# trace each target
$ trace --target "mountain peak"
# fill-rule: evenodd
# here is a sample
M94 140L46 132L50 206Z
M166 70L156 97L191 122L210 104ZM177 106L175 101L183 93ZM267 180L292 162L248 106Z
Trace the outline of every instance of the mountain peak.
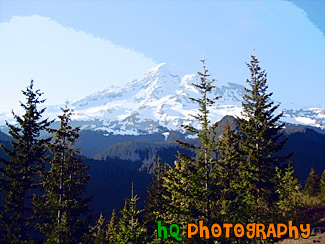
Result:
M152 68L147 72L146 71L145 77L152 76L169 76L169 75L173 76L177 76L182 77L180 76L184 75L179 68L175 65L165 63L161 63L156 66Z
M195 126L199 126L190 114L197 114L198 105L188 98L192 97L195 98L200 97L198 89L190 84L199 82L198 74L184 75L173 65L161 63L148 71L143 78L134 80L121 86L111 87L88 96L72 104L76 113L73 117L76 123L84 129L102 130L108 133L121 134L140 134L158 132L165 132L169 130L181 130L180 125L185 123ZM212 91L211 97L222 96L209 110L210 112L209 117L211 121L215 122L227 115L240 116L242 108L242 99L244 92L244 86L234 83L216 82L216 86ZM286 106L280 108L284 111L283 121L298 124L308 124L323 128L325 127L324 109L306 108L294 108ZM56 106L46 109L48 117L53 118L60 113L60 105ZM0 115L0 121L6 121L5 115Z

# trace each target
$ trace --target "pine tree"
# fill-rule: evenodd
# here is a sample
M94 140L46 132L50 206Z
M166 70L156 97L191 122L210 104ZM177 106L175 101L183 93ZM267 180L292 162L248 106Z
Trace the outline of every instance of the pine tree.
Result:
M4 194L0 225L3 227L1 231L2 243L27 243L30 238L31 231L33 227L33 220L31 199L33 191L38 190L38 181L40 178L40 173L44 171L44 164L46 159L45 155L46 151L45 143L49 142L50 139L41 139L40 135L52 122L42 118L45 108L39 110L38 106L46 101L41 99L42 93L38 90L34 90L33 80L26 90L22 92L26 98L26 104L21 102L21 106L24 110L24 113L21 117L13 112L17 125L6 123L9 128L9 132L13 140L11 141L12 151L1 145L1 149L8 155L9 160L0 159L1 163L0 170L1 186L1 190Z
M181 125L186 131L191 133L199 138L200 145L196 146L176 140L177 143L185 148L194 150L197 155L197 160L190 159L189 157L185 157L181 153L178 157L182 157L186 160L180 160L180 163L189 163L189 167L195 167L194 171L189 171L191 180L195 181L192 185L193 189L192 190L197 193L197 197L202 201L197 201L198 208L201 208L202 214L207 224L211 222L211 200L215 194L215 190L214 184L216 180L212 177L216 174L211 174L212 170L216 166L216 162L212 156L212 154L216 151L215 130L217 123L211 124L209 117L209 107L212 106L219 97L209 98L209 94L215 86L211 85L216 79L209 80L209 75L206 67L205 60L201 60L203 65L203 72L197 72L200 79L200 84L192 83L193 86L198 89L201 96L200 98L191 98L189 99L198 104L199 110L197 114L192 116L199 124L201 128L196 128L189 125ZM194 180L195 175L198 178Z
M85 190L89 180L89 175L87 175L89 167L78 154L80 153L80 149L76 148L75 146L79 137L79 128L73 128L70 124L72 112L68 107L62 109L63 114L59 116L60 122L60 129L48 129L49 132L54 135L54 141L48 144L48 147L53 156L50 162L50 170L44 174L45 179L42 183L45 193L42 197L35 196L35 201L36 211L42 221L38 226L39 230L46 235L45 243L76 243L80 242L83 236L87 231L88 225L90 220L89 217L85 217L89 211L89 206L90 198L84 196Z
M107 233L106 238L107 236L107 243L112 244L117 243L118 239L117 240L118 230L118 220L119 220L117 215L115 209L113 209L112 214L110 221L108 225Z
M277 182L276 192L279 196L279 200L277 201L278 219L279 222L286 222L290 220L294 220L298 219L298 217L302 208L301 199L301 190L300 192L301 187L297 178L294 174L294 171L291 162L286 169L276 168L277 178L276 182Z
M241 210L241 196L239 191L238 193L238 189L240 189L241 180L239 176L241 168L239 163L240 159L238 136L230 127L229 121L227 121L223 132L220 140L218 141L219 159L218 158L219 167L216 172L218 175L220 183L220 200L215 203L217 203L216 208L221 214L221 218L222 222L227 223L233 223L238 219L238 215Z
M102 213L101 213L99 218L96 222L96 224L94 228L94 235L93 233L94 238L93 243L96 244L103 244L107 243L107 226L107 222L104 217Z
M168 203L167 199L168 193L166 189L163 185L165 180L163 179L166 175L167 169L167 165L161 163L161 159L158 157L158 163L154 170L154 176L152 182L148 188L148 196L146 202L145 200L145 205L144 218L147 230L147 236L151 239L151 243L164 243L163 239L157 237L157 221L162 220L166 212L167 212L166 207Z
M133 195L133 183L132 185L132 196L130 199L126 199L124 207L121 211L122 216L119 219L118 226L117 239L117 243L126 244L131 243L135 244L139 243L146 243L146 229L144 225L140 221L140 216L144 210L137 210L137 202L139 199L137 195Z
M165 207L166 211L162 216L163 221L166 225L170 225L176 222L180 227L180 232L179 236L183 236L183 243L201 243L202 239L197 236L189 240L186 237L187 223L197 223L198 220L204 220L204 224L208 225L205 218L206 214L206 204L207 194L205 188L204 168L202 165L198 166L198 162L194 158L179 154L177 159L174 163L174 167L170 167L164 179L164 186L169 194L163 196L167 203ZM173 239L170 243L177 243L179 242Z
M219 97L209 98L209 94L213 91L214 86L212 84L215 80L209 80L208 70L206 69L205 60L202 60L203 66L203 72L198 72L200 82L191 84L200 92L200 98L189 98L198 105L199 109L197 114L192 116L198 124L197 128L190 125L181 125L186 131L198 137L199 142L196 146L188 143L175 140L179 145L196 153L195 157L188 156L183 154L179 154L174 164L175 166L170 168L164 178L164 186L169 193L167 208L167 213L164 218L164 223L170 223L176 222L181 226L181 230L185 231L188 222L194 223L199 220L204 220L204 224L209 226L216 218L219 214L215 211L212 212L212 206L216 206L215 200L219 198L218 181L216 170L218 164L215 159L215 155L217 148L215 132L216 123L212 125L209 119L209 107L212 106ZM196 243L203 240L199 238L200 239L184 240L183 241ZM185 236L185 232L179 235Z
M240 167L241 189L237 189L243 194L242 209L243 214L241 223L256 222L269 223L276 215L275 203L278 199L278 195L275 193L276 187L276 167L282 168L287 166L287 161L291 155L281 155L281 151L287 140L283 132L284 124L279 122L282 114L275 114L279 106L274 104L271 100L272 93L268 93L267 76L266 72L260 68L258 59L253 55L250 63L247 65L251 73L251 78L247 80L250 88L245 88L246 93L244 94L242 106L243 106L242 118L237 118L238 122L240 139L240 150L241 158Z
M305 193L312 197L318 197L320 193L320 178L316 170L312 167L310 171L309 175L305 182L305 187L304 189Z

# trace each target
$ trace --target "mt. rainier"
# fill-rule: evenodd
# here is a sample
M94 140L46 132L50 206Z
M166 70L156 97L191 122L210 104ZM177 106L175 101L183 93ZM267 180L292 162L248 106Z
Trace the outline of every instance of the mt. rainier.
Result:
M176 72L167 64L161 64L146 73L143 79L139 80L135 80L120 87L112 87L84 98L72 105L77 113L75 119L87 121L88 120L102 120L102 125L101 129L118 134L131 134L159 132L170 130L179 130L182 123L192 123L193 118L189 114L195 114L197 110L197 105L192 102L188 97L200 97L199 92L190 84L199 82L198 75L187 75L181 76ZM236 114L240 115L241 105L241 100L244 91L243 86L231 83L227 83L217 87L212 91L214 96L222 96L211 110L210 117L212 121L216 121L228 114L232 115Z
M191 101L189 97L199 98L200 95L197 89L190 84L195 83L199 83L199 79L198 75L181 75L174 68L167 64L160 64L146 73L142 79L133 81L119 87L115 86L110 87L102 91L97 92L71 104L75 111L73 118L74 122L83 129L103 130L108 133L119 134L143 134L157 132L166 132L170 130L180 130L180 124L193 124L193 117L189 114L195 114L198 108L196 104ZM222 83L215 81L213 85L217 86L212 91L211 97L222 96L210 109L210 120L214 122L219 120L226 115L236 115L240 116L242 97L244 93L244 86L233 83ZM307 124L325 129L325 108L297 108L292 105L288 106L281 105L280 109L284 112L283 120L290 123ZM60 106L50 106L46 111L45 117L55 118L60 112ZM0 118L2 122L9 116L2 114Z

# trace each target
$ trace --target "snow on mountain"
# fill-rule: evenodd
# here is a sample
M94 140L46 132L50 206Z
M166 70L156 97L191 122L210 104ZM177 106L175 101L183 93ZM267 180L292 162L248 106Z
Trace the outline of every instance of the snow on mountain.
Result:
M181 124L193 124L193 119L191 115L195 114L198 108L196 104L191 101L188 97L199 98L200 96L198 90L190 84L199 82L199 77L196 75L182 75L172 66L163 63L148 71L142 79L133 81L119 87L113 86L88 96L70 105L76 110L72 120L84 129L104 130L108 133L121 134L138 134L158 132L166 132L169 130L179 130ZM210 109L210 118L212 122L217 121L226 115L236 115L240 116L241 110L241 103L245 88L241 85L233 83L221 83L217 81L210 97L223 96ZM292 105L281 105L281 108L284 112L283 120L291 123L306 124L315 126L325 128L325 108L298 108ZM47 108L46 115L54 119L60 112L59 106L55 106ZM8 114L1 114L0 121L8 119Z
M198 106L190 100L189 97L200 97L199 92L190 84L199 82L197 75L187 75L181 76L167 64L161 64L146 73L142 80L135 80L120 87L112 87L84 98L77 102L72 104L76 112L75 119L82 120L94 120L98 119L103 121L103 127L100 129L119 134L134 134L148 132L154 132L180 129L180 125L185 123L192 124L192 118L189 114L195 114ZM242 86L231 83L227 83L217 87L213 90L214 96L223 95L214 108L211 108L211 120L214 121L221 119L226 114L236 115L240 115L240 102L244 91Z

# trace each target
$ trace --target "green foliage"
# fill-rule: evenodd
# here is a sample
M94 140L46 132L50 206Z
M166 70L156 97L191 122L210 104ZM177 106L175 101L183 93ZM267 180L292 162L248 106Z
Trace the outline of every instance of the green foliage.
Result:
M52 123L46 119L42 119L42 115L45 110L37 107L45 101L40 99L42 93L38 90L35 91L33 87L33 80L26 90L22 92L26 98L26 103L20 103L25 113L21 116L12 113L18 125L13 125L6 123L9 128L9 132L13 140L11 141L12 147L12 151L1 145L1 149L8 155L9 160L0 159L1 164L0 171L1 190L4 194L3 200L4 204L1 208L1 220L0 225L2 226L1 233L2 243L26 243L31 239L30 234L33 227L33 220L31 200L32 191L39 189L37 181L40 177L40 173L44 170L45 157L46 149L45 144L51 139L41 139L39 134L43 131Z
M94 234L93 232L94 239L93 243L96 244L103 244L107 243L107 231L109 231L105 229L107 229L107 222L104 217L102 213L101 213L99 218L96 222L94 229Z
M85 189L89 180L87 173L89 168L78 155L81 150L74 147L79 137L79 129L71 127L70 122L72 113L69 108L62 109L63 114L59 116L60 122L60 129L47 129L54 137L54 141L48 144L48 148L54 157L50 160L50 170L44 173L45 178L41 183L45 192L44 196L34 196L35 208L37 213L41 221L38 225L38 229L47 236L44 243L76 243L80 242L83 236L87 231L89 218L85 217L89 210L89 197L84 197Z
M314 168L312 167L310 171L309 175L305 182L305 187L304 189L305 193L312 197L317 197L320 193L320 178L318 174Z
M202 174L204 167L198 167L196 161L192 158L184 156L178 158L175 162L175 166L167 171L167 174L164 178L164 186L169 194L163 196L166 202L166 212L162 215L164 224L170 224L176 223L181 226L181 235L185 237L186 233L185 231L188 223L193 223L205 216L205 200L207 199L201 200L206 196L204 181L204 174ZM199 199L201 195L202 199Z
M240 163L239 143L237 136L235 132L231 130L228 120L220 139L218 142L219 155L219 159L218 161L220 166L216 172L219 178L220 184L219 188L221 192L219 201L216 201L216 207L220 213L220 221L224 223L232 223L239 219L240 212L242 211L241 206L241 188L242 188L240 175L240 171L242 167Z
M301 199L301 190L300 192L301 187L297 179L294 175L294 171L292 165L293 164L289 164L287 168L283 170L277 167L276 170L276 181L277 183L276 192L279 196L279 200L276 202L278 209L277 207L278 212L277 216L279 222L285 222L289 220L297 220L299 217L300 211L303 207Z
M110 244L119 243L118 236L119 231L118 228L118 222L119 220L116 213L114 208L113 212L112 210L112 215L110 221L106 221L102 213L101 213L99 218L96 222L95 226L91 228L91 238L88 238L86 243L103 244Z
M325 206L325 168L324 170L321 177L320 182L320 199L324 204Z
M118 220L116 236L117 241L116 243L126 244L129 243L146 243L146 238L147 232L146 228L140 221L140 216L144 210L137 210L137 202L139 199L137 195L133 196L133 190L131 199L126 199L124 207L121 211L122 216Z
M118 232L118 218L115 209L113 209L112 214L110 221L108 225L107 234L106 236L108 243L112 244L117 243L118 237L117 238Z

